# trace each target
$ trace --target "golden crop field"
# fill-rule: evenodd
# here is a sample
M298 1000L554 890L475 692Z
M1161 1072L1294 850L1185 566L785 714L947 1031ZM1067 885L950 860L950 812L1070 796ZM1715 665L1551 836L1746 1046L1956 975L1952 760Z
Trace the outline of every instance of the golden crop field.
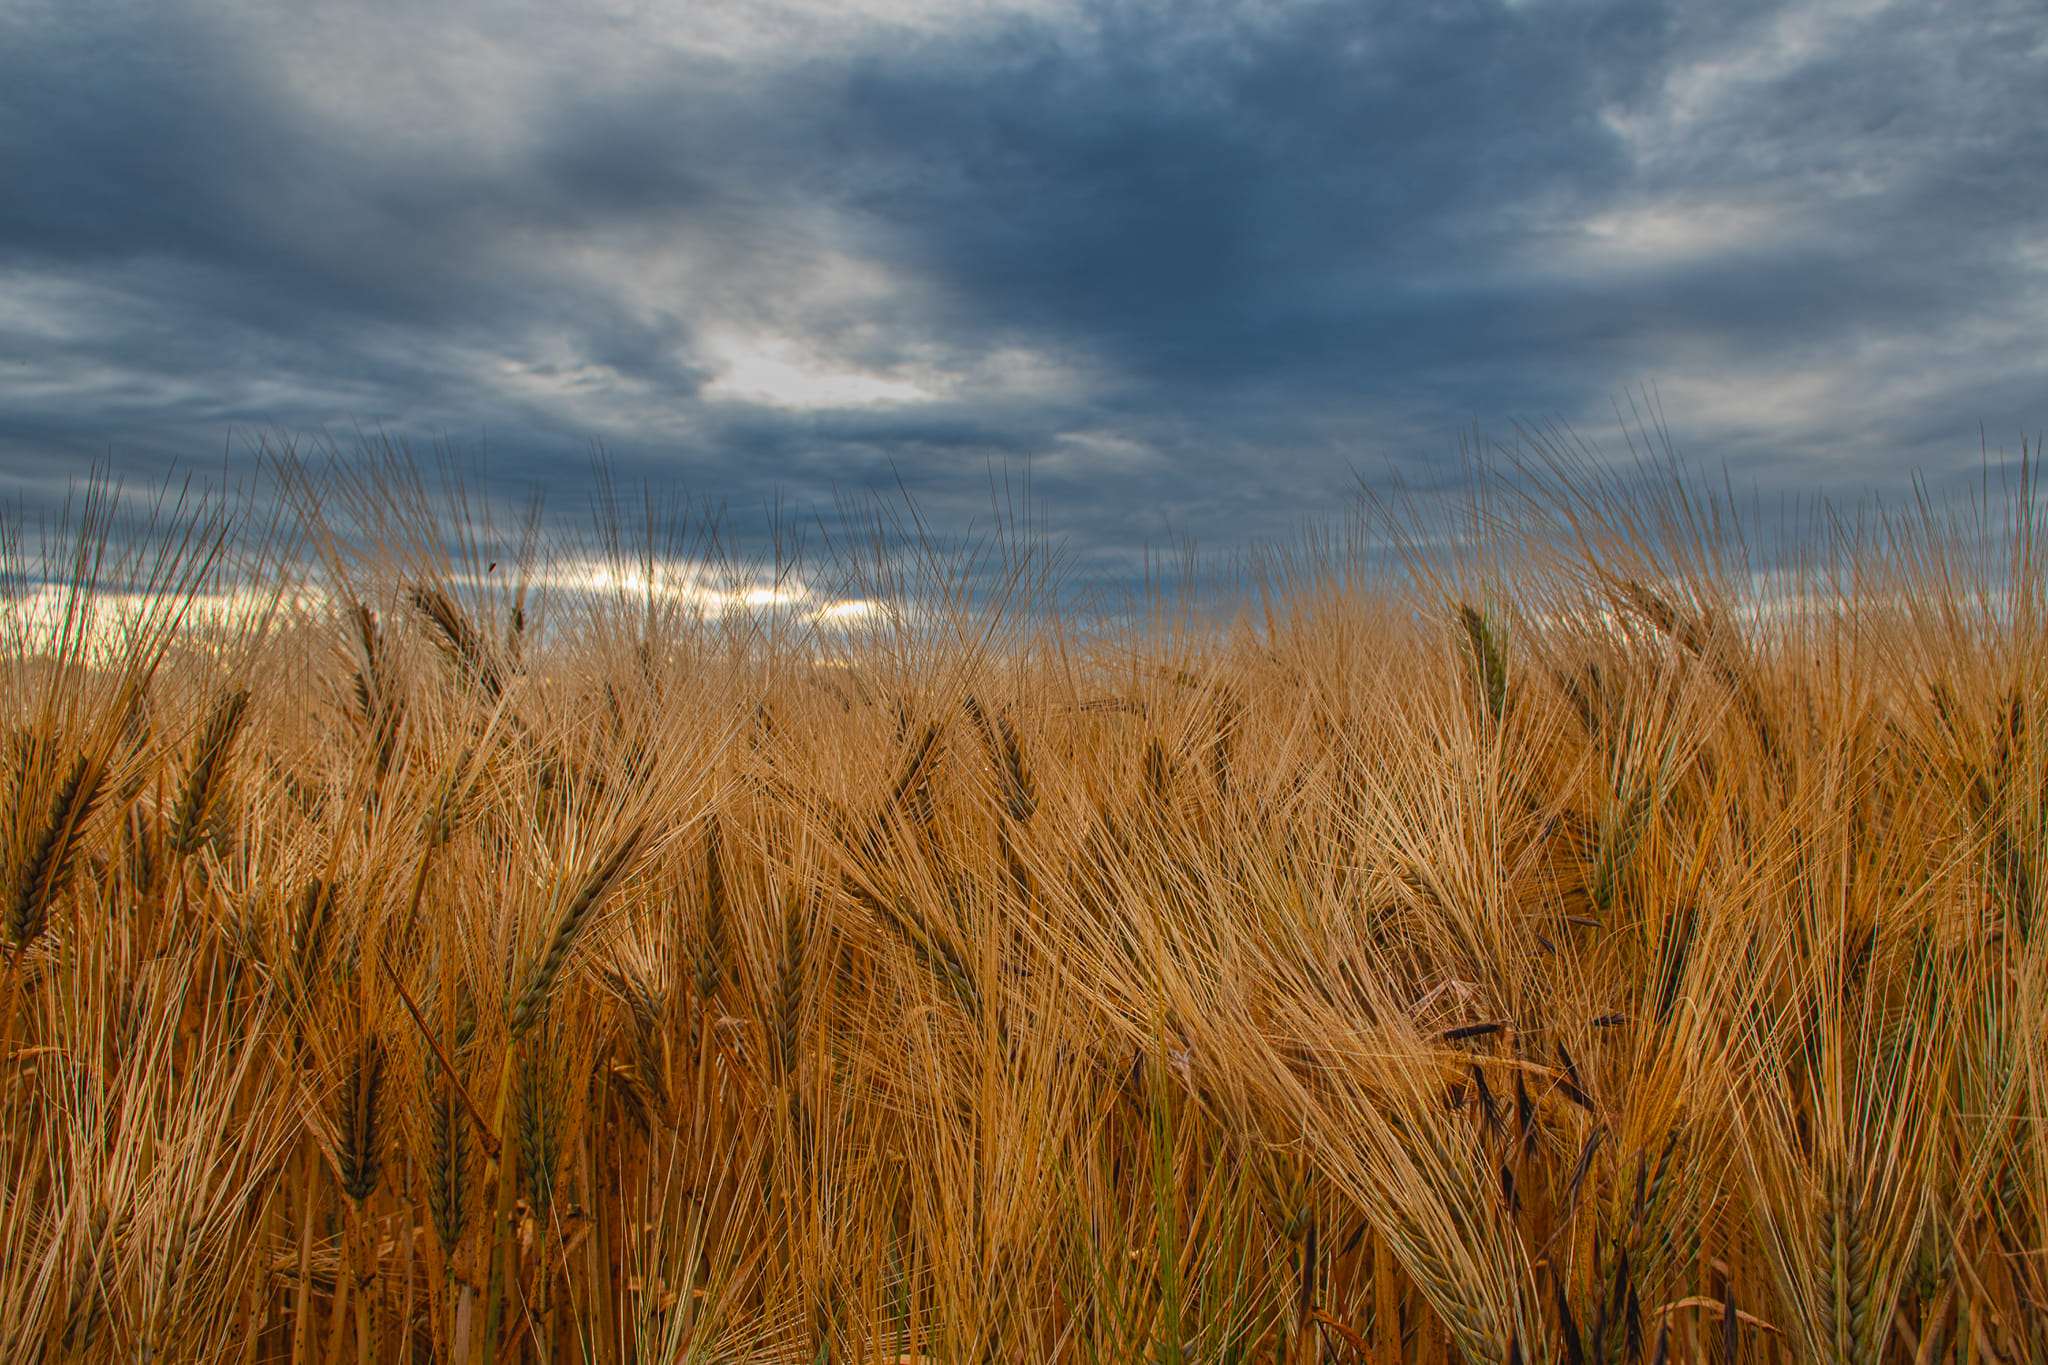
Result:
M1175 1362L2048 1361L2048 628L2034 487L2021 476L1953 516L1931 504L1810 523L1770 572L1722 498L1550 469L1475 490L1456 516L1374 512L1359 533L1262 560L1225 609L1154 595L1131 610L1061 606L1048 557L998 536L974 563L887 540L806 568L848 610L780 611L777 584L731 593L675 578L629 513L572 540L533 530L492 563L482 522L392 465L360 477L293 471L280 514L236 523L222 504L164 508L137 534L103 484L48 538L11 535L3 631L4 979L0 979L0 1356L19 1361Z

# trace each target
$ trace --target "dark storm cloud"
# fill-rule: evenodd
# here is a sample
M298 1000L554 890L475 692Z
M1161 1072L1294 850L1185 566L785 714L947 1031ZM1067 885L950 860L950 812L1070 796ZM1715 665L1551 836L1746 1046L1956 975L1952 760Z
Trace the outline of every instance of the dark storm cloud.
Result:
M2040 419L2048 245L2026 198L2048 168L2048 119L2029 96L2048 28L2028 3L1932 12L1910 4L1046 4L692 7L686 23L640 7L438 6L278 7L98 2L15 6L0 32L0 466L33 498L103 457L136 472L217 461L233 431L487 440L499 475L557 485L576 504L592 441L621 469L736 502L902 484L948 519L986 503L990 464L1029 462L1056 525L1103 552L1149 537L1274 535L1345 496L1354 469L1445 467L1463 430L1556 416L1593 428L1634 385L1656 382L1682 450L1758 479L1855 491L1974 467L1978 423L2007 438Z
M1091 44L1100 55L1070 55L1057 32L997 46L981 67L868 65L848 82L848 111L879 166L869 208L902 228L904 258L940 275L985 314L1098 344L1134 378L1170 383L1291 373L1339 348L1377 348L1387 332L1432 313L1452 269L1511 236L1510 211L1538 184L1609 184L1622 172L1616 147L1591 119L1592 87L1558 82L1556 73L1578 46L1571 37L1470 6L1443 18L1420 9L1392 9L1370 20L1351 6L1306 12L1267 34L1226 29L1197 40L1179 40L1170 13L1109 23ZM952 175L920 175L925 164L958 168Z

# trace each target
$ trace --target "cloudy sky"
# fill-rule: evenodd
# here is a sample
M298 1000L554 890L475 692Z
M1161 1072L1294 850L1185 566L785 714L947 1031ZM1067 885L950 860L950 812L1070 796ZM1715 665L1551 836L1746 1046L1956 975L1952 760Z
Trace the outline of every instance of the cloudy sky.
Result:
M494 477L581 507L596 443L616 473L747 508L904 484L941 526L988 507L990 468L1027 469L1051 526L1087 555L1190 536L1206 546L1282 536L1383 470L1424 485L1455 473L1460 433L1560 420L1615 449L1613 406L1653 384L1681 455L1765 493L1896 491L1918 468L1938 487L1977 475L1980 426L1994 453L2048 420L2048 110L2040 99L2048 26L2038 0L1607 3L1602 0L1188 0L361 0L308 6L257 0L0 0L0 495L37 503L99 460L135 475L242 462L262 434L382 432L484 450Z

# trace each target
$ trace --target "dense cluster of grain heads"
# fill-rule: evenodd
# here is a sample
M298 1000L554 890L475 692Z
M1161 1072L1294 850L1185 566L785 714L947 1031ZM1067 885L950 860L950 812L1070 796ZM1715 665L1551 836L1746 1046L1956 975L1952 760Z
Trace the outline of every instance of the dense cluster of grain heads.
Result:
M1806 558L1755 573L1732 530L1681 488L1652 496L1524 470L1513 525L1481 517L1444 535L1375 522L1379 570L1308 556L1267 561L1248 607L1060 615L1041 575L876 544L845 592L887 605L852 622L698 604L625 567L581 584L553 566L590 557L531 532L503 565L407 482L284 480L298 520L251 542L223 517L182 514L137 533L92 489L68 538L36 555L12 538L1 623L0 1358L28 1361L1241 1362L1892 1362L2048 1360L2048 642L2030 482L1953 520L1932 513L1802 542Z

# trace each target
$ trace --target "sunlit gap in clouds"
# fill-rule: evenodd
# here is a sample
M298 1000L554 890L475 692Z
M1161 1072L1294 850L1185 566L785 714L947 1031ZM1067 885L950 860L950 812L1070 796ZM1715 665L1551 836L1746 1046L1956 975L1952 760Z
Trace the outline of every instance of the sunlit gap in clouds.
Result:
M848 626L889 617L888 605L870 597L842 597L820 592L801 580L785 576L770 578L735 574L685 562L625 565L594 560L569 562L548 567L531 578L534 587L564 593L629 600L647 600L680 607L690 614L716 620L737 613L786 613L820 625Z
M302 580L212 584L173 603L163 596L107 584L81 591L66 582L45 580L22 584L0 598L0 651L17 660L55 653L64 638L84 641L83 655L100 662L117 656L138 627L169 609L180 615L179 637L189 648L221 647L265 628L314 619L344 604L351 595L308 576ZM738 573L686 562L625 564L583 560L543 564L526 579L542 618L559 620L653 603L686 619L707 624L778 618L837 633L893 622L901 613L879 597L833 595L794 578ZM488 586L501 592L505 584L495 576L455 573L443 581L458 594Z

